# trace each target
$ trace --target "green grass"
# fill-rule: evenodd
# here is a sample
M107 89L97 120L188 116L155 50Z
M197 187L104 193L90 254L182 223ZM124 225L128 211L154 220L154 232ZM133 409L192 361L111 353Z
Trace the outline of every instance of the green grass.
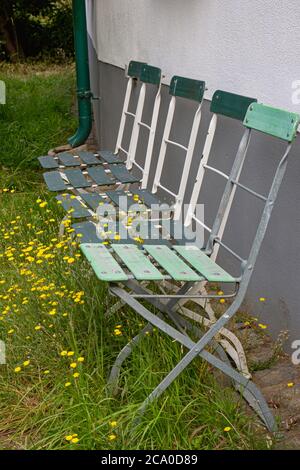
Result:
M160 399L149 407L140 424L133 428L133 420L142 401L185 353L179 345L157 331L145 337L123 366L118 394L112 397L106 386L107 375L118 352L143 326L144 322L126 307L106 319L105 314L115 300L108 295L107 286L98 282L82 257L69 229L63 240L57 240L58 229L61 218L60 208L41 183L41 173L37 170L36 157L54 146L63 144L74 129L74 119L70 114L74 82L71 68L46 69L42 66L28 69L22 67L1 69L0 79L6 80L8 91L8 104L0 109L1 161L0 187L0 338L6 342L8 364L0 366L0 449L240 449L258 449L267 447L266 436L253 416L246 413L240 400L230 388L223 389L216 381L209 366L199 359L183 373ZM78 442L70 443L64 437L78 433ZM74 356L62 356L61 351L72 351ZM114 332L117 325L122 335L116 336ZM79 362L77 357L83 357L85 362ZM75 361L77 368L69 367Z

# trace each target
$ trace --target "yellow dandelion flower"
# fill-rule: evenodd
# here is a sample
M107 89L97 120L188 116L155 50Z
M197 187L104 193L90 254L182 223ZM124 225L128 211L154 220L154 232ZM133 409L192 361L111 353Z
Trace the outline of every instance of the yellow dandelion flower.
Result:
M73 437L75 438L72 438L71 443L75 444L79 442L79 439L77 437Z
M264 302L267 300L263 297L260 297L259 300L260 302Z
M112 428L115 428L117 425L117 421L112 421L109 423Z
M74 362L70 364L71 369L72 368L76 368L77 367L77 363L75 362Z
M29 366L30 362L30 360L27 360L23 362L23 366L25 367Z
M42 326L39 325L35 326L34 330L35 329L37 331L38 331L42 328L40 327Z
M77 361L80 362L84 362L85 358L81 356L79 357L78 357Z
M224 428L224 432L230 432L231 431L231 427L229 426L228 426Z
M75 262L75 258L71 258L73 257L69 258L68 258L67 262L70 264L74 263Z
M225 298L224 300L223 298L218 301L222 304L226 303L225 302Z
M71 386L71 382L66 382L65 385L66 388L70 386Z
M287 387L291 388L294 387L295 384L293 382L289 382L287 385Z
M262 329L266 329L267 327L268 326L260 323L257 325Z
M18 367L15 367L14 371L15 373L19 373L21 371L21 367L20 366L16 366Z
M73 435L68 435L66 436L65 437L66 442L67 441L71 441L73 439Z
M74 355L74 351L68 351L67 353L67 357L68 355L69 357Z
M78 378L80 374L77 372L76 371L73 375L74 378Z
M114 331L114 335L117 336L118 336L122 335L122 331L120 329L116 328Z
M115 434L111 434L108 436L108 440L110 441L114 441L117 437Z
M14 329L10 329L8 332L9 335L14 333L15 330Z
M67 356L68 352L64 350L60 352L60 355L63 356Z
M46 207L48 203L45 201L44 201L40 203L39 206L41 208L42 208Z

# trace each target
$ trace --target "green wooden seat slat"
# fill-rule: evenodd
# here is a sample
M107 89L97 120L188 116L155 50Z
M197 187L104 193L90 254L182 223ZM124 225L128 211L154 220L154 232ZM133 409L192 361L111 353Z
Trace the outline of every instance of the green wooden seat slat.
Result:
M132 191L133 195L135 195L139 196L139 198L147 207L151 207L153 205L160 205L161 203L159 199L147 189L135 189L133 190Z
M88 206L95 212L101 203L101 205L107 202L103 197L96 193L81 193L80 195L81 197Z
M289 142L292 142L296 136L300 120L300 115L298 114L257 103L253 103L249 107L244 120L244 125L249 128L259 131Z
M39 162L43 168L48 169L57 169L59 166L58 162L52 156L48 156L48 155L46 156L42 156L38 157Z
M114 180L109 177L102 166L94 166L92 167L87 169L87 171L90 177L94 180L97 185L111 185L115 183Z
M98 150L97 152L103 160L107 163L111 164L115 164L124 163L124 159L123 159L117 155L113 152L108 150Z
M199 281L204 279L197 274L185 263L177 256L175 252L170 249L166 246L162 245L144 245L145 250L169 273L172 278L178 281Z
M116 260L115 260L106 247L100 244L81 244L80 247L82 251L91 265L96 275L100 280L113 282L124 281L128 280L128 277Z
M61 174L57 171L50 171L52 172L47 172L43 174L43 177L46 184L49 190L50 191L54 192L63 191L67 189L67 185L61 176Z
M70 214L72 218L79 218L90 217L91 215L89 211L77 198L73 198L70 194L65 194L67 195L60 195L56 196L56 200L61 201L61 203L66 212Z
M80 162L79 159L74 157L74 155L68 152L65 152L58 154L58 156L60 163L64 166L69 167L80 166Z
M150 261L144 253L134 245L120 244L116 245L112 245L112 248L115 252L129 269L137 280L163 280L164 276L160 272Z
M188 78L177 76L173 76L170 85L169 93L174 96L180 97L192 100L199 102L202 102L205 90L205 82Z
M124 190L117 190L113 191L107 191L106 194L116 206L117 206L123 211L127 212L130 207L130 206L139 204L133 198L133 197L128 195Z
M193 245L187 245L185 246L174 246L174 249L189 263L209 281L212 282L233 283L237 280L233 277L222 268L218 265L205 254L197 247Z
M64 172L71 185L75 188L81 188L90 187L91 183L87 180L80 169L66 169Z
M116 165L114 164L110 164L109 167L110 170L113 175L117 180L118 181L125 184L128 183L140 182L140 178L135 177L134 175L127 170L125 165L120 164Z
M101 162L92 152L80 151L77 153L80 158L82 162L88 165L100 165L101 163Z
M244 96L231 93L221 90L217 90L214 94L211 103L210 111L215 114L219 114L235 119L242 121L244 120L246 114L250 104L257 101L256 99Z

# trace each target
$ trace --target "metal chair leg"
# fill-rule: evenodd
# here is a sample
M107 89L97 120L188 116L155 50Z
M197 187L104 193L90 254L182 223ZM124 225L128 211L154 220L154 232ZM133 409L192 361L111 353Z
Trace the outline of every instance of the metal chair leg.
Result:
M148 310L128 293L122 289L117 287L112 287L111 290L131 307L140 315L153 325L189 349L188 353L183 358L152 392L144 402L139 411L138 420L142 416L148 404L160 396L179 375L198 355L227 375L233 380L240 385L240 391L244 397L259 415L263 420L268 429L274 433L277 429L276 422L268 405L262 394L256 386L252 382L223 361L204 349L219 330L218 324L214 324L210 330L195 344L188 336L181 333ZM224 318L216 323L224 323Z
M117 393L118 381L119 377L121 368L124 361L129 357L132 352L134 347L138 345L145 335L153 330L153 326L149 323L122 349L118 355L112 368L108 380L108 389L113 395Z

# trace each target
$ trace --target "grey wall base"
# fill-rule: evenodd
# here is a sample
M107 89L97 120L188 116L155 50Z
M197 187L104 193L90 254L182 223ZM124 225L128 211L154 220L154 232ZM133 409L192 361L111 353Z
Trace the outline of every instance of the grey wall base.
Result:
M299 301L300 279L300 138L291 153L285 179L282 186L251 282L244 311L258 317L260 321L268 326L268 330L275 337L283 330L289 330L289 339L286 346L289 350L293 340L300 339L300 310ZM94 113L97 138L102 149L114 149L125 90L124 70L98 61L94 50L91 44L90 51L91 74L93 93L101 99L94 102ZM251 150L245 165L242 181L258 191L266 193L274 173L274 169L282 152L283 145L257 133L251 143ZM240 191L238 195L239 204L234 203L224 241L230 244L243 256L247 256L260 212L260 202ZM215 166L226 172L230 169L243 130L241 124L225 118L220 123L213 149L213 158ZM199 202L204 204L206 223L211 224L219 203L224 187L224 182L217 176L210 176L203 188ZM186 201L190 196L194 179L201 156L205 137L211 116L209 110L210 102L205 101L200 132L190 174L191 181L186 194ZM179 106L178 118L175 122L174 133L183 144L187 143L192 103L182 102ZM177 191L183 159L182 152L172 149L172 153L167 155L166 177ZM154 152L154 161L156 161L169 99L167 86L163 86L161 110ZM234 261L223 258L223 254L220 250L220 261L226 269L235 271ZM144 156L145 138L141 132L138 154ZM149 107L146 103L144 120L149 121ZM259 301L260 296L266 298L265 304ZM153 170L150 179L150 189L153 178ZM202 81L206 77L199 76Z

